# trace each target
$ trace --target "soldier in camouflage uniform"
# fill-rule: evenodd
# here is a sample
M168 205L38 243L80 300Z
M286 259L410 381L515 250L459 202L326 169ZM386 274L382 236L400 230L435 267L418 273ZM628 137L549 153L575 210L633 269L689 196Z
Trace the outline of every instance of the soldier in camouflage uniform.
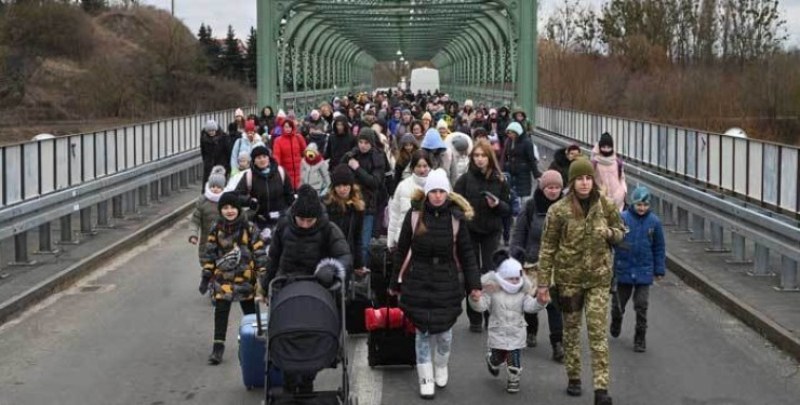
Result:
M608 321L609 293L613 272L612 245L621 241L626 233L618 211L613 203L602 196L594 179L594 169L587 159L577 159L571 163L569 171L569 193L548 210L544 227L539 255L538 293L549 295L549 288L554 285L558 290L559 304L563 313L565 362L568 379L567 393L572 396L581 396L581 369L580 348L581 312L585 312L592 362L595 404L612 405L612 399L608 396L609 374L609 361L608 342L606 333Z

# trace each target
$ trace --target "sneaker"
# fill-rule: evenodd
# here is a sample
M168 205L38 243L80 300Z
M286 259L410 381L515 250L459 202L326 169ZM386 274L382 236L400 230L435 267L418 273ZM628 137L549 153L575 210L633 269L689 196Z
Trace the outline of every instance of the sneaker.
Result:
M647 351L646 350L645 333L642 331L638 331L635 333L634 340L634 352L642 353Z
M612 318L610 326L610 335L615 338L619 337L619 336L621 332L621 327L622 319L617 317L612 317Z
M582 392L581 384L581 380L579 379L571 379L568 381L568 385L566 391L569 396L575 396L573 397L581 396Z

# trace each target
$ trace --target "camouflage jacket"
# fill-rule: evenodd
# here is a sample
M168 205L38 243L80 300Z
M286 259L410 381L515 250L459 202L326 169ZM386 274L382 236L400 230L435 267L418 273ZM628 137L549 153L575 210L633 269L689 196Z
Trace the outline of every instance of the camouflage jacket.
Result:
M208 235L205 253L201 261L203 269L203 277L211 278L211 285L215 298L231 301L237 301L253 299L256 289L257 272L264 271L266 260L266 245L261 238L254 225L242 218L230 223L221 218L216 221ZM237 248L239 252L234 262L225 262L224 258Z
M539 284L578 286L584 288L603 286L610 286L613 274L613 256L612 245L620 242L624 237L626 230L614 203L602 196L590 208L585 218L574 216L572 209L572 196L568 195L549 207L542 235L539 256L539 269L538 276ZM602 229L612 229L613 236L609 238L602 236Z

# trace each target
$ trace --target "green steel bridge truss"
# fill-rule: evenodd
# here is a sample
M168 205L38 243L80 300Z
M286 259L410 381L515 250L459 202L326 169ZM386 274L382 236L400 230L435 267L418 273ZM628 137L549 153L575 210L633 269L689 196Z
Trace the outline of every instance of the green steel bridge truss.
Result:
M429 61L440 71L440 88L459 101L470 98L478 102L510 104L525 109L533 120L536 102L537 78L537 0L258 0L258 105L291 105L304 112L321 100L352 91L372 89L372 71L376 63L396 61L402 56L405 61Z

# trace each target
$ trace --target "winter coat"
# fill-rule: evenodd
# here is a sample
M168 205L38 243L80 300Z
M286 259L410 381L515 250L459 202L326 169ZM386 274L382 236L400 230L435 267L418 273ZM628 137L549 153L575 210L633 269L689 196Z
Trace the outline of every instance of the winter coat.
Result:
M283 216L294 201L294 193L288 176L283 169L279 167L275 159L270 159L269 173L265 174L254 166L248 171L243 172L235 190L241 195L243 206L247 206L254 197L258 202L257 210L249 218L260 227L275 224L279 218ZM252 180L248 186L248 175Z
M357 146L343 157L341 164L348 164L349 158L355 158L359 163L359 168L354 171L356 182L360 187L366 206L365 215L371 215L375 214L379 201L386 198L381 195L387 193L384 183L386 171L385 164L385 156L383 152L375 147L373 147L366 153L362 153Z
M283 167L291 181L291 186L295 189L299 188L300 181L302 154L307 146L305 140L297 133L292 123L292 131L288 133L282 133L280 137L274 140L273 154L276 161Z
M453 159L451 151L440 137L437 131L434 137L426 135L421 144L420 147L428 151L431 159L430 165L432 170L439 168L442 168L447 174L449 179Z
M568 183L568 176L569 168L571 161L567 157L566 152L566 148L560 148L554 152L553 160L549 166L548 170L554 170L558 171L561 175L563 183L566 186Z
M191 220L192 227L191 236L198 237L198 253L201 260L205 251L206 237L212 226L219 218L219 214L217 202L209 200L205 195L200 195L196 201Z
M200 143L204 171L203 176L203 182L207 181L213 167L218 165L222 166L226 169L226 173L230 173L230 146L227 137L219 128L215 136L209 136L205 130L202 131Z
M627 193L627 185L622 163L615 153L609 157L605 157L599 154L599 150L596 144L591 161L595 171L595 180L600 188L607 196L613 200L619 211L623 210Z
M303 159L301 165L301 179L300 184L308 184L314 188L321 196L327 192L331 182L330 178L330 174L328 166L328 160L321 160L317 163L312 165L305 159Z
M531 195L532 191L532 183L531 174L537 180L541 175L538 166L538 161L534 153L533 143L525 132L515 140L507 139L503 150L504 156L504 171L510 173L512 186L516 192L521 197L527 197Z
M364 210L365 207L363 201L355 202L351 200L346 205L344 211L337 203L325 204L330 222L336 224L342 232L349 246L353 262L353 268L358 269L364 267L361 240L363 226Z
M510 244L514 249L518 249L524 253L525 262L534 263L538 261L541 239L545 220L548 209L557 201L549 201L541 189L537 188L532 198L527 201L516 221L512 231Z
M337 117L334 121L332 131L329 136L323 153L324 157L329 160L329 170L332 171L341 163L344 156L350 151L357 146L357 138L351 134L349 125L345 117ZM339 121L345 122L345 134L339 134L335 132L336 125L334 124Z
M624 238L625 229L620 216L613 203L602 195L591 203L588 214L576 217L572 210L573 196L571 192L550 207L546 217L539 253L539 264L538 283L573 286L586 288L611 286L613 258L612 245L620 242ZM598 229L612 229L612 236L607 239L598 233Z
M254 148L259 145L264 145L260 137L258 136L254 136L252 141L249 140L246 134L242 134L242 136L236 140L231 149L229 162L227 167L229 168L238 166L238 157L241 152L245 152L249 154L252 150Z
M510 195L510 188L508 182L500 179L501 173L494 173L488 180L477 166L470 162L470 169L455 182L454 191L463 196L470 204L475 211L475 218L468 223L469 230L474 233L486 235L503 231L503 217L511 216ZM480 193L487 191L499 198L499 204L493 208L488 205L485 196Z
M523 313L537 313L545 308L529 292L533 283L526 277L522 277L523 285L519 292L511 294L502 289L496 279L496 274L493 270L481 276L481 282L484 287L493 286L493 292L484 291L479 301L468 300L470 307L478 313L489 312L488 335L488 349L510 350L526 348L527 324Z
M210 277L212 281L210 285L215 299L231 301L253 300L256 290L257 272L262 272L266 263L265 243L260 237L254 225L245 219L243 214L236 219L232 223L222 218L216 220L207 236L206 250L201 261L203 269L203 277ZM238 263L233 263L230 269L218 267L218 260L237 247L240 251L241 256Z
M399 183L389 204L389 222L387 236L387 246L391 248L395 247L399 238L402 224L406 214L411 209L411 199L418 190L423 190L426 178L413 174Z
M616 247L614 257L614 268L617 282L624 284L651 285L655 276L665 276L665 240L662 226L659 218L649 211L643 217L634 211L636 207L632 206L621 214L622 219L628 229L623 241Z
M328 135L327 133L312 133L307 136L306 141L309 146L312 143L317 144L317 151L324 151L327 145Z
M266 263L266 271L260 275L259 281L262 288L266 289L274 277L289 275L313 275L319 262L323 259L334 258L342 264L349 275L352 270L352 257L350 248L341 230L325 216L321 216L311 228L305 229L298 226L292 217L285 217L280 220L272 233L272 237Z
M473 251L466 223L474 214L468 202L456 193L450 193L446 202L441 207L433 207L427 200L424 193L420 189L412 199L416 207L411 209L420 212L419 224L416 228L417 234L412 236L412 210L407 213L402 225L395 258L395 267L391 282L391 289L401 291L400 307L418 330L433 334L445 332L452 328L462 311L466 284L466 290L481 289L476 257ZM412 251L409 265L402 277L402 284L399 279L401 267L409 250ZM453 236L453 217L460 223L457 235ZM459 280L463 277L463 283Z
M448 136L444 141L451 155L451 160L449 174L451 184L455 184L462 175L468 171L470 162L470 154L473 147L473 143L471 138L465 134L456 132ZM468 148L463 154L457 151L453 145L453 139L464 137L468 143Z

